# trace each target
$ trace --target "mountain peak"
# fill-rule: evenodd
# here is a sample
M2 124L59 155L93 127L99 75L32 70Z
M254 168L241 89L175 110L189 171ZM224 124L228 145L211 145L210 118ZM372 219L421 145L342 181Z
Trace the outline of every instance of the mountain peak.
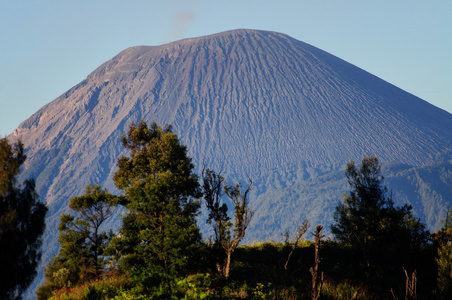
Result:
M231 169L240 174L270 172L274 165L291 165L294 161L313 166L323 165L357 159L364 154L376 154L382 161L398 161L411 164L420 164L440 153L446 153L452 149L451 115L330 54L283 34L266 31L239 29L202 37L187 39L159 46L143 46L128 48L96 69L82 82L39 111L21 125L16 133L23 137L31 153L66 143L77 143L94 152L109 138L117 139L127 128L128 124L141 118L162 123L171 123L188 147L197 160L219 161L233 155L234 159L228 159ZM96 142L87 144L92 136Z

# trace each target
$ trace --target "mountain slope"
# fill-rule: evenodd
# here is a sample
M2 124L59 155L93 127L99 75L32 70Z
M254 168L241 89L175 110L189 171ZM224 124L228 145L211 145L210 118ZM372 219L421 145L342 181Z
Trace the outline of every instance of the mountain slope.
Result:
M299 179L291 185L283 188L279 187L273 187L257 197L254 202L255 214L251 225L253 229L248 235L248 239L252 241L271 240L281 240L281 233L288 231L294 234L303 219L309 219L312 228L317 224L323 224L326 235L330 236L330 226L333 220L335 206L343 199L342 193L348 193L350 189L344 174L345 165L341 170L333 168L327 171L309 170L304 179ZM446 212L452 203L452 155L448 160L429 162L422 166L412 166L400 163L383 163L382 172L385 178L384 183L388 190L388 197L391 193L397 207L407 203L412 205L414 215L422 220L432 232L441 228L446 217Z
M274 166L291 164L298 161L314 166L356 159L367 153L375 153L381 160L420 164L439 153L444 153L452 149L452 122L449 114L351 65L320 50L281 34L256 31L239 30L201 38L189 39L158 47L138 47L127 49L97 69L84 81L42 109L22 124L15 133L25 139L32 160L36 157L35 153L68 147L67 157L60 170L64 173L92 174L90 180L98 181L106 177L101 164L94 167L92 163L106 156L102 150L106 143L119 144L117 137L126 130L130 122L141 118L172 124L194 157L201 155L209 161L227 161L227 167L242 175L271 172ZM46 201L53 202L55 191L51 186ZM77 160L77 170L70 170L69 163ZM79 169L81 155L86 166L84 170ZM114 158L104 166L107 171L114 162Z
M171 123L188 150L199 172L204 162L210 168L222 168L228 180L242 180L249 175L255 183L253 203L261 208L255 218L256 228L250 228L250 236L260 238L275 236L287 229L279 219L297 221L301 216L290 209L273 211L267 204L276 199L281 206L287 200L293 206L305 207L304 214L313 222L331 223L331 210L340 198L340 188L332 183L328 189L321 188L329 174L341 174L348 159L360 160L364 154L376 154L381 161L392 161L418 168L442 155L446 157L452 152L452 115L328 53L283 34L251 30L236 30L209 36L184 40L160 46L149 47L143 46L126 49L91 73L86 79L41 109L21 124L13 134L24 141L28 157L23 177L36 177L38 191L50 208L47 234L45 260L55 253L59 215L65 211L70 198L83 192L87 183L100 184L115 192L112 180L117 159L123 151L119 137L126 132L131 122L143 119L161 124ZM339 195L327 203L313 202L320 195ZM426 203L421 201L416 209L424 220ZM304 197L301 188L317 191L315 197ZM430 228L438 227L438 221L431 217ZM444 211L447 203L441 195L440 208ZM315 186L306 181L315 177ZM282 198L290 190L293 197ZM255 235L258 230L265 235Z

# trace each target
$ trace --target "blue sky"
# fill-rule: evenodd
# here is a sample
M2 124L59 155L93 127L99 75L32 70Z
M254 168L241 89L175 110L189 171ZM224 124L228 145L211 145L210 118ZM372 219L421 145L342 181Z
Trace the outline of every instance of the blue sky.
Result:
M9 134L22 122L39 109L81 81L100 65L128 47L140 45L158 45L188 37L201 36L238 28L260 29L281 32L333 54L451 113L452 107L452 0L373 1L369 0L276 0L272 1L238 0L107 0L0 0L0 137Z

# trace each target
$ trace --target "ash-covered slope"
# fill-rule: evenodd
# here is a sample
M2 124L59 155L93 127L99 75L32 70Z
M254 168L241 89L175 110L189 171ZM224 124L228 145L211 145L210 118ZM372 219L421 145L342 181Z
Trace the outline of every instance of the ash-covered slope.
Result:
M269 187L273 191L292 187L306 179L308 174L341 169L349 159L360 160L364 154L376 154L381 161L394 161L418 167L438 155L446 155L452 151L452 115L330 54L283 34L251 30L235 30L214 35L184 40L156 47L135 47L127 49L102 65L83 81L40 110L20 125L13 135L21 137L26 147L28 158L23 176L36 178L40 195L51 206L46 243L54 252L59 216L65 209L70 198L83 192L88 183L101 184L113 191L112 177L117 159L123 150L120 143L120 135L126 133L131 122L142 119L172 124L199 169L204 161L208 167L221 168L230 180L242 180L248 175L256 182L255 196L262 197ZM259 212L263 219L275 212ZM284 218L299 218L298 214ZM282 232L276 225L272 230ZM301 203L305 199L295 199Z
M80 190L89 182L102 182L111 177L111 170L121 149L119 141L120 134L125 133L129 124L142 118L173 125L197 163L201 161L222 164L229 171L243 176L246 172L254 177L270 173L282 166L289 166L300 163L311 166L328 165L353 159L360 159L363 154L375 153L382 161L397 161L416 165L452 149L452 119L451 115L327 53L282 34L248 30L237 30L205 37L184 40L157 47L136 47L125 50L93 72L82 82L23 122L15 133L24 140L29 154L30 175L45 176L45 180L38 180L41 187L41 194L50 204L61 197L62 189L67 197Z

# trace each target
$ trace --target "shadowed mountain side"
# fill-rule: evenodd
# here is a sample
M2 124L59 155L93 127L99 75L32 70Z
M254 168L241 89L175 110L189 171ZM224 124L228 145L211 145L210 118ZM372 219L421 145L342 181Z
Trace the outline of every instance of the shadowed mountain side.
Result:
M326 236L331 236L330 227L333 219L335 206L343 200L342 193L348 193L350 189L344 174L345 165L340 168L326 171L309 170L310 174L309 178L305 180L299 180L289 187L272 188L257 197L254 202L255 215L250 227L250 232L247 237L247 241L259 241L271 239L275 241L283 240L282 234L288 231L294 234L305 218L310 221L312 231L318 223L324 226ZM452 156L446 161L428 163L420 167L416 167L398 163L384 163L381 171L385 178L384 183L388 190L387 196L392 196L396 205L400 206L408 203L413 206L413 213L433 232L441 228L446 217L446 213L452 202ZM284 181L280 179L272 182ZM311 235L306 237L311 240Z
M321 187L313 187L303 181L310 178L310 170L325 170L324 174L340 171L349 159L360 161L364 154L376 154L381 161L393 161L413 166L421 166L438 156L452 153L452 115L328 53L283 34L252 30L236 30L208 36L183 40L160 46L143 46L126 49L91 73L86 79L41 109L20 125L11 136L23 139L28 157L22 178L36 178L38 192L50 208L45 239L45 261L54 256L57 246L59 216L66 211L70 197L82 194L88 183L99 184L113 192L117 192L112 181L117 159L124 152L119 137L126 133L131 122L143 119L149 122L155 120L159 125L170 124L188 149L199 174L204 162L210 168L221 169L228 180L244 181L249 174L255 184L253 201L262 206L256 214L256 220L265 220L278 217L278 211L267 210L271 192L282 195L295 186L306 192L305 188L321 192ZM318 212L312 220L321 220L325 224L331 221L331 206L339 201L313 203L321 198L315 196L302 198L297 201L306 201L307 211ZM268 237L280 234L280 227L270 222L265 231ZM328 195L340 195L342 185L331 185L340 190L331 191ZM423 207L416 207L417 212L425 211ZM428 226L437 226L438 222L431 222ZM298 215L284 217L298 219Z

